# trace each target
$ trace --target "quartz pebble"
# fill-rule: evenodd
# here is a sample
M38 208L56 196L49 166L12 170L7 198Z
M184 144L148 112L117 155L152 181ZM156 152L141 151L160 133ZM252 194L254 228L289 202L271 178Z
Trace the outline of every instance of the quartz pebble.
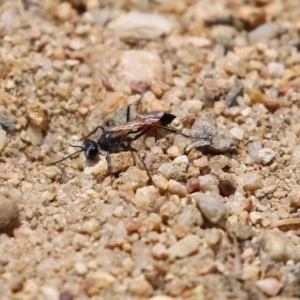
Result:
M187 187L179 182L176 181L171 179L169 182L168 186L168 190L171 194L175 194L181 197L185 197L187 194Z
M277 295L283 286L283 283L278 280L279 279L273 278L265 278L267 279L262 279L255 282L255 285L266 295L271 297Z
M230 129L230 134L235 138L239 140L243 140L244 134L244 130L243 130L239 128L234 128Z
M247 150L249 155L254 162L258 162L258 154L259 152L262 148L261 141L257 140L252 142L247 145Z
M127 82L136 81L142 81L150 83L153 80L161 78L163 71L163 65L160 57L155 53L143 50L128 50L123 52L121 56L118 69L118 73L121 80L125 79Z
M166 259L168 257L168 253L167 249L164 244L160 243L155 244L152 248L151 251L151 252L153 256L154 257L158 259Z
M257 159L261 164L266 165L270 163L275 157L276 154L275 151L270 148L264 148L260 150L259 150L257 155Z
M262 248L261 253L265 259L269 259L281 262L285 262L289 260L299 260L300 256L296 247L286 236L285 234L276 229L277 230L266 231L262 234L261 238Z
M193 199L196 201L198 207L202 213L209 222L213 224L216 224L223 220L227 214L227 210L224 204L219 200L212 196L199 192L197 193L192 194Z
M144 210L148 210L149 206L150 208L152 204L158 197L158 192L155 187L151 186L147 186L137 189L135 196L132 200L132 201L136 206L139 209Z
M183 224L189 227L195 226L200 227L202 226L204 222L203 217L200 211L193 205L186 205L188 206L184 207L182 212L177 216L176 220L179 224Z
M267 22L257 27L257 28L250 32L249 37L251 43L254 44L260 42L265 42L271 39L276 35L277 31L276 25L275 24L271 22Z
M115 32L118 36L126 41L136 40L143 39L153 39L168 34L171 30L173 26L171 22L166 18L162 16L157 14L145 13L134 11L132 11L119 17L109 23L108 27Z
M218 178L214 175L210 174L206 174L208 175L199 176L199 183L201 191L205 193L206 192L210 192L213 194L218 194L220 193L219 188L219 182Z
M245 191L253 192L263 187L263 183L262 178L259 174L255 173L247 173L242 176L243 187Z
M188 256L197 251L200 244L200 238L196 235L190 234L173 244L168 250L168 254L171 259L180 258L182 258Z
M66 1L65 2L61 2L57 7L56 12L56 16L59 20L63 21L67 21L71 16L72 12L72 8L70 3Z
M153 288L145 278L142 274L141 276L131 279L131 280L129 284L129 291L135 295L139 297L149 297L153 292Z
M59 292L54 288L50 286L43 285L42 287L41 285L41 289L42 293L46 300L59 300Z
M178 181L182 181L186 179L187 177L187 167L188 163L187 162L181 163L177 163L173 161L172 163L166 163L161 165L158 170L164 177L168 179L172 179Z

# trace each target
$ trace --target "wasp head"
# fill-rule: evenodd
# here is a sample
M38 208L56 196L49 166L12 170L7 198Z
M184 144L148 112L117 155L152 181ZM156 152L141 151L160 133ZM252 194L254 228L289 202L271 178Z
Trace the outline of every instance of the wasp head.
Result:
M86 140L84 143L83 148L84 146L84 153L87 159L93 160L97 155L100 151L100 147L98 143L92 140Z

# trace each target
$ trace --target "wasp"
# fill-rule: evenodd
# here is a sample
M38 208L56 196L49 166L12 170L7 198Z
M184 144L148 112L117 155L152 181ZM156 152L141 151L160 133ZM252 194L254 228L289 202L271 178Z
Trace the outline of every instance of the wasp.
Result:
M84 141L82 146L74 145L70 146L80 148L79 150L59 160L52 163L53 164L59 163L83 151L87 160L94 160L98 154L102 151L106 152L106 159L108 166L108 173L111 174L111 161L110 154L114 153L118 153L122 151L129 151L136 154L136 155L143 165L143 166L152 182L152 178L144 161L139 155L137 150L131 146L132 142L149 132L156 129L161 129L190 138L191 137L174 128L167 126L177 117L171 113L157 112L153 112L145 114L137 114L134 118L130 120L130 104L127 108L127 123L109 128L101 125L98 126L82 139ZM88 138L99 130L100 128L102 132L96 141Z

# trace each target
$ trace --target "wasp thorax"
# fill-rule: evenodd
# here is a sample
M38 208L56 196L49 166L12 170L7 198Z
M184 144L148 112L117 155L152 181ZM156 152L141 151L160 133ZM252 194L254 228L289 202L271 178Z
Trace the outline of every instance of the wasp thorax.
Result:
M98 143L92 140L86 140L84 143L84 153L87 159L94 159L96 157L100 150Z

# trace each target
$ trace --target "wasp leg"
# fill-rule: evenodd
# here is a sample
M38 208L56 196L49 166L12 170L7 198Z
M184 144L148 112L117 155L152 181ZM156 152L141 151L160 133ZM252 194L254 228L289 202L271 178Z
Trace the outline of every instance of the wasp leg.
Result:
M109 174L112 179L113 177L111 165L111 160L110 153L108 150L106 153L106 159L108 167L108 174Z
M138 153L138 150L135 149L128 144L127 147L130 152L131 150L132 155L134 153L138 158L142 164L149 178L151 183L155 185L152 179L152 177L144 161Z
M95 128L89 133L85 136L80 139L80 141L85 140L96 132L97 130L102 129L104 133L106 130L107 132L107 129L101 125L100 125Z
M130 120L130 116L131 112L130 111L130 107L137 104L139 102L140 102L143 96L142 94L139 99L131 104L130 103L127 107L126 114L126 121L129 122Z

